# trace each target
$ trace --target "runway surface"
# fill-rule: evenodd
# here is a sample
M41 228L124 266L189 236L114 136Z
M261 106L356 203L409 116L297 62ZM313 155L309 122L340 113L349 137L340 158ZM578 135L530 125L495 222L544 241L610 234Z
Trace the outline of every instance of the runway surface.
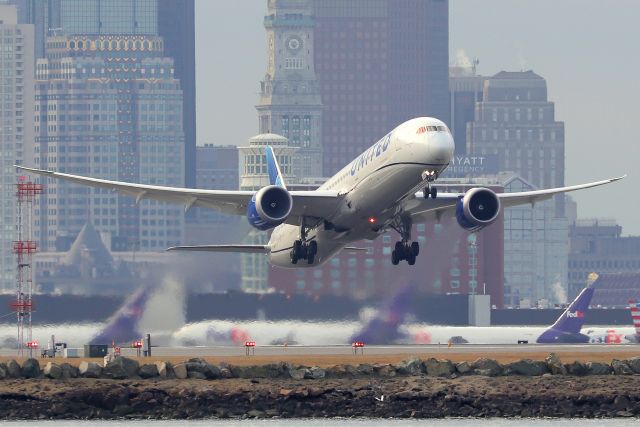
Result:
M538 344L516 345L477 345L463 344L450 347L443 345L405 345L367 346L356 354L351 346L258 346L250 350L248 357L244 346L221 346L157 347L152 348L152 357L140 357L140 363L148 363L160 360L176 363L195 357L201 358L216 364L223 362L239 365L253 365L282 362L312 366L329 366L339 364L348 364L355 365L363 363L378 364L397 363L410 357L448 359L455 362L475 360L482 357L491 358L503 363L524 359L543 360L551 352L557 353L566 364L575 360L584 362L595 361L610 363L612 359L628 359L640 355L640 345L634 344L606 345L544 345ZM17 350L2 349L0 353L0 359L19 358ZM51 361L58 363L67 362L76 365L85 359L57 359L41 359L41 364ZM137 350L129 348L121 348L122 356L137 357ZM102 363L102 359L91 359L97 362ZM35 357L39 357L40 352L34 352Z

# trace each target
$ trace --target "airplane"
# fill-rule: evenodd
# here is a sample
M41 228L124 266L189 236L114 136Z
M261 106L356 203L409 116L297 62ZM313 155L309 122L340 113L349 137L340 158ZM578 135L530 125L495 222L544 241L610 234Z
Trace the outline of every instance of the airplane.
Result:
M313 267L323 264L343 249L354 251L365 249L348 246L363 239L373 240L391 228L400 234L390 257L394 266L404 261L413 266L420 251L419 243L411 238L412 224L433 219L440 220L443 215L455 215L459 226L471 232L476 232L494 223L503 208L548 200L557 194L599 186L619 180L625 176L579 185L523 192L497 194L490 189L481 187L471 189L463 193L438 193L435 182L452 160L455 146L451 133L443 122L435 118L423 117L409 120L399 125L314 191L288 191L272 147L264 148L270 184L257 191L228 191L169 187L105 180L20 166L16 167L27 172L89 186L113 190L135 197L136 201L151 199L185 204L185 211L194 206L217 209L226 213L246 216L251 225L260 230L273 230L267 245L218 245L178 246L167 249L177 251L231 252L263 253L267 255L271 264L282 268Z
M587 280L587 285L561 315L552 326L547 329L537 338L536 342L545 344L560 343L587 343L591 340L589 336L580 332L584 323L585 315L595 290L593 286L599 276L595 273L589 273Z

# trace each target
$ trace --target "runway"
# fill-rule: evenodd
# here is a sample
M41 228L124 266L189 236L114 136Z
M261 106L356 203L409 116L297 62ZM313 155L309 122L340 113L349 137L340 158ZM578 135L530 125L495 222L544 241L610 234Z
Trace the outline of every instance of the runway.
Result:
M375 355L406 355L427 354L437 356L473 354L483 353L488 355L497 354L513 354L539 352L547 354L553 352L619 353L620 352L640 355L640 345L634 344L606 345L591 344L579 345L516 344L500 345L477 345L467 344L450 346L433 344L431 345L379 345L365 346L362 350L358 350L358 354ZM252 352L261 356L277 356L286 355L293 356L316 355L338 356L354 354L354 349L347 345L325 346L302 346L292 345L286 346L281 345L277 346L256 346ZM174 357L178 356L193 357L220 356L241 356L246 354L246 347L234 346L199 346L195 347L153 347L152 352L153 356L162 357L160 356Z

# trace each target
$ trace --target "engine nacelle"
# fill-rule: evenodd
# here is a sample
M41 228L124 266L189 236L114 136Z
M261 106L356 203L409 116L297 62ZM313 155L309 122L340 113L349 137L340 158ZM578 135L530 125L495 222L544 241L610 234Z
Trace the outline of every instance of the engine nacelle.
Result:
M261 230L269 230L284 222L289 215L291 211L293 203L291 195L285 188L274 185L270 185L259 190L252 198L247 208L247 218L249 223L254 227Z
M501 205L498 196L492 190L485 188L475 188L466 192L463 198L458 201L456 207L456 217L459 225L465 229L472 231L477 231L495 222L500 212Z

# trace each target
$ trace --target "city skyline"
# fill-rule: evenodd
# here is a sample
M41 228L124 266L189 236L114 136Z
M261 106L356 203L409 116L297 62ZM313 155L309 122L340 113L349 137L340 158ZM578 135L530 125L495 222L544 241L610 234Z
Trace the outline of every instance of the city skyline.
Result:
M640 98L640 91L628 84L632 78L631 71L640 60L630 54L640 31L634 27L632 10L640 12L640 6L628 0L605 5L599 2L570 0L559 5L550 1L512 3L504 0L489 0L480 4L451 0L450 5L450 63L459 59L480 58L478 74L490 76L502 70L515 71L530 69L547 79L550 97L556 103L558 120L566 121L566 183L571 184L627 173L631 175L618 186L608 191L596 190L576 195L580 217L615 217L623 226L625 234L640 234L640 225L633 221L635 203L624 195L631 193L639 178L633 175L633 160L639 158L640 148L628 143L635 135L632 118L640 114L636 99ZM242 145L249 137L258 133L254 106L258 103L259 81L263 78L266 59L263 19L266 14L266 2L258 1L251 7L233 2L217 3L196 0L196 40L198 101L198 145L208 143ZM582 11L578 31L567 33L562 22L573 22L577 7ZM602 156L600 148L604 144L615 152L602 168L598 162ZM234 57L231 67L220 67L220 58ZM216 16L225 16L213 26L206 23ZM581 126L582 123L605 123L607 126ZM614 214L609 207L614 205L619 208ZM528 19L533 15L541 19ZM542 19L546 26L539 26Z

